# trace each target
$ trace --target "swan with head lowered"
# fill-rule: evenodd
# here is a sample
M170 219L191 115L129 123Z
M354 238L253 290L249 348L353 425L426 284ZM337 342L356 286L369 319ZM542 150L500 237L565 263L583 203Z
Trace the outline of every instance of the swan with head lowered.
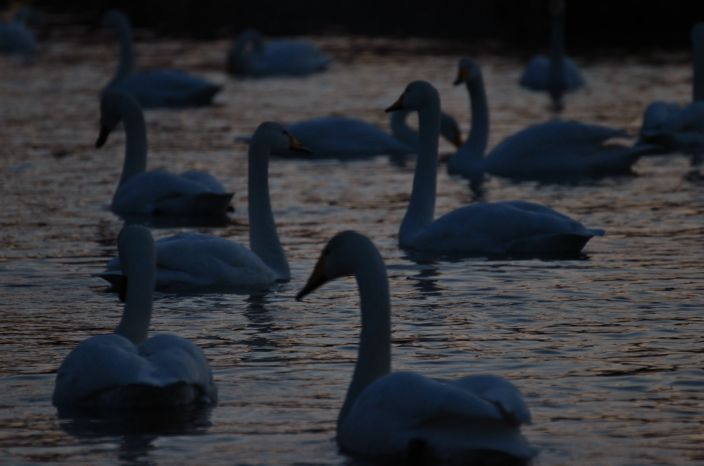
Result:
M405 109L419 111L419 149L410 201L399 231L399 243L401 247L419 252L443 255L532 256L576 256L593 236L603 234L602 230L586 228L578 222L543 205L522 201L509 201L473 204L452 211L434 220L440 111L440 98L436 89L426 81L416 81L409 84L403 94L387 111L393 111Z
M290 75L291 76L302 76L323 71L328 68L331 58L310 42L298 40L273 40L264 42L260 32L255 29L247 29L240 34L227 54L227 72L234 75L240 75L256 77Z
M133 50L131 26L127 17L121 12L114 10L110 10L103 16L103 24L108 27L116 29L119 35L121 49L119 65L115 75L103 90L103 94L112 90L119 90L129 93L135 97L143 108L172 107L187 107L209 105L217 93L221 90L221 86L180 70L164 69L156 69L135 73L135 59Z
M112 211L119 215L186 216L224 216L228 210L233 193L228 193L220 183L209 174L199 171L188 171L181 174L173 174L162 170L146 171L147 151L146 127L142 110L136 100L129 94L119 91L113 91L103 94L101 101L101 129L95 146L99 148L104 145L110 134L121 121L125 127L126 143L122 174L111 204Z
M361 314L361 332L357 359L351 382L337 420L337 443L343 452L374 461L399 461L423 458L430 464L449 461L453 464L492 459L505 462L487 464L513 464L531 459L537 453L520 434L520 425L530 422L530 413L518 389L503 378L492 375L474 375L451 381L434 380L412 372L391 372L390 306L388 281L384 261L371 241L360 233L345 231L334 236L325 247L307 283L297 296L299 300L326 282L342 276L354 275L359 290Z
M693 48L693 102L683 106L673 103L658 101L649 104L644 113L640 136L641 140L658 145L661 152L678 152L690 153L695 155L704 153L704 23L697 23L692 27L691 36Z
M156 242L157 254L156 289L163 291L223 291L239 293L248 293L262 291L271 287L274 283L290 279L289 266L277 232L271 207L268 189L268 160L272 150L303 150L298 141L286 132L279 124L266 122L260 125L255 132L249 149L248 188L248 205L250 249L238 243L226 239L208 235L184 233L161 239ZM121 281L121 259L115 258L108 263L107 271L98 275L118 288Z
M124 310L119 324L113 333L91 337L79 344L64 360L58 370L52 400L59 409L84 408L106 408L133 409L178 407L194 404L211 404L217 402L217 391L208 362L200 348L189 341L174 335L162 334L148 337L152 309L155 269L155 255L154 244L149 230L141 226L131 225L123 228L119 235L118 244L124 273L127 278Z
M538 55L531 60L520 79L520 85L528 89L536 91L547 91L552 101L552 109L557 112L563 109L562 97L567 92L575 90L583 86L584 81L577 66L564 52L564 0L550 0L550 49L549 56Z
M488 103L481 70L478 64L471 59L463 58L458 62L458 72L455 85L465 83L470 99L471 129L467 140L449 160L447 167L449 173L472 177L486 173L519 179L536 179L541 180L589 177L596 177L631 173L631 169L641 156L655 151L656 147L650 144L625 145L610 141L615 138L629 137L624 130L572 121L553 120L528 127L504 139L485 156L490 128Z

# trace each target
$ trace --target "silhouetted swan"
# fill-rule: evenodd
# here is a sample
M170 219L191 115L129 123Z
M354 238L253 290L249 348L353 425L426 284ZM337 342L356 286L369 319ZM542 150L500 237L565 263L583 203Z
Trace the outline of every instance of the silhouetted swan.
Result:
M520 434L521 424L530 422L530 413L518 389L503 378L492 375L474 375L451 381L431 379L412 372L391 372L390 300L385 264L378 251L367 237L352 231L345 231L334 236L324 248L307 283L297 296L298 301L326 282L339 277L351 275L356 279L360 297L361 327L358 355L353 376L337 421L337 443L343 452L376 461L395 461L422 458L430 463L446 461L461 464L482 458L528 460L537 453Z
M32 57L36 50L37 46L35 37L32 31L27 28L25 23L31 13L29 7L23 6L17 10L12 19L7 22L0 21L0 53L10 55L18 55L28 59Z

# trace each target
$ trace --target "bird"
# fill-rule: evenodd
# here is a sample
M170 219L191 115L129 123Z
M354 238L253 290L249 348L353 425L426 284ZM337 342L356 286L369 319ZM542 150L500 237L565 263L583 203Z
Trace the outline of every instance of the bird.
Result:
M562 96L567 92L576 90L584 85L584 80L575 62L564 54L564 0L550 0L550 49L549 56L539 55L532 58L519 81L522 87L535 91L547 91L550 96L553 110L560 112L563 108Z
M26 60L30 60L36 51L37 45L35 37L31 30L27 28L25 23L31 14L31 10L28 7L24 6L17 10L10 21L4 22L0 22L0 54L21 56Z
M290 280L289 266L277 232L270 203L268 188L268 162L270 151L278 149L307 150L277 123L264 122L255 131L249 150L248 203L250 249L236 242L215 236L197 233L182 233L156 240L156 289L164 292L185 291L191 292L222 291L241 293L250 293L266 290L276 283ZM98 275L118 289L123 279L121 259L116 257L109 262L106 270Z
M152 308L155 268L155 251L152 236L148 229L139 225L126 225L118 236L118 246L126 281L123 295L125 303L121 320L113 333L93 336L80 343L62 362L57 372L52 399L53 404L60 409L124 409L179 408L191 405L210 405L217 402L217 390L209 364L201 349L191 342L175 335L159 334L148 338Z
M629 134L624 130L574 121L554 120L529 126L504 139L485 156L489 135L489 112L481 69L476 62L468 58L461 58L458 63L458 72L455 85L465 83L470 98L471 130L465 142L449 160L447 165L448 173L474 177L486 173L518 179L561 180L632 173L632 167L643 155L654 153L658 148L652 144L642 143L631 146L613 142L613 138L626 138Z
M342 452L373 461L392 462L422 458L429 464L444 462L463 464L468 461L492 458L507 460L496 464L526 462L538 453L520 433L520 426L531 422L530 412L519 390L509 381L494 375L473 375L450 381L432 379L413 372L391 372L391 351L389 286L384 261L373 243L365 236L354 231L344 231L335 235L324 248L307 282L296 296L298 301L325 283L338 277L355 276L360 295L361 327L358 355L352 379L337 419L337 443Z
M233 75L242 75L252 77L279 76L303 76L326 70L331 61L330 57L313 44L307 41L295 40L271 40L264 43L260 31L251 28L245 30L237 37L227 55L226 66L227 72Z
M230 208L230 203L233 193L226 192L224 187L211 175L200 171L188 171L181 174L173 174L162 170L146 171L147 151L146 128L143 113L138 103L131 95L121 91L111 91L103 95L101 102L100 132L95 144L98 149L105 144L111 132L122 122L124 126L126 136L125 155L121 177L111 203L111 210L118 215L176 216L224 216Z
M535 257L550 256L576 256L593 236L604 235L603 230L586 228L578 222L544 205L523 201L509 201L471 204L452 211L434 221L440 104L440 98L436 89L427 81L414 81L408 85L397 101L388 108L387 112L406 109L419 111L419 142L420 148L414 174L413 187L409 204L399 230L399 244L402 248L437 255L527 256Z
M132 41L132 33L129 20L122 12L115 10L108 10L103 17L103 25L118 31L121 47L119 66L114 76L103 89L102 94L114 90L121 90L129 93L135 97L143 108L176 107L186 107L203 106L211 104L215 95L221 90L222 86L210 82L204 79L181 70L167 69L155 69L138 72L134 72L136 67Z

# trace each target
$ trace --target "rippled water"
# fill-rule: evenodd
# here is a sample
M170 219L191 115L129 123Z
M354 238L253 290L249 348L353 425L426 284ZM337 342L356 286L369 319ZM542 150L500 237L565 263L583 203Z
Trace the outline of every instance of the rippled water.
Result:
M336 281L300 303L293 300L329 235L349 227L368 234L380 248L389 268L393 307L393 366L444 378L488 371L508 377L522 389L535 418L524 434L541 450L535 464L678 464L704 462L704 351L703 282L704 185L700 168L684 155L660 156L639 161L636 175L576 185L545 185L492 179L483 187L485 200L522 199L546 203L608 234L587 244L585 261L471 260L415 264L396 247L396 231L409 196L413 163L400 167L383 157L350 163L275 160L270 164L272 199L282 240L292 266L293 281L259 299L240 295L156 296L153 331L176 333L202 346L214 369L222 400L211 412L197 413L192 421L147 435L110 424L82 424L58 419L50 400L55 370L69 351L85 337L114 329L122 307L99 279L92 277L115 252L115 238L121 224L107 209L121 166L124 136L115 133L104 150L94 150L98 115L97 93L112 72L114 47L68 41L51 44L33 67L0 60L0 295L0 461L9 463L240 464L345 464L334 443L334 424L354 363L358 325L357 296L353 280ZM232 143L234 135L250 133L262 120L293 121L322 114L355 115L385 126L384 108L394 101L410 79L428 79L440 89L444 107L468 127L466 90L451 87L457 56L422 54L423 43L382 43L378 54L367 51L372 42L331 37L322 44L341 57L327 73L304 79L230 80L219 72L227 43L153 42L139 45L142 63L155 66L172 64L201 73L226 85L215 107L183 111L151 111L147 116L151 167L208 169L238 193L231 226L203 230L246 242L246 148ZM690 72L686 54L662 61L661 57L600 59L582 63L589 88L568 98L566 117L637 129L643 107L654 98L684 102L690 98ZM526 93L515 84L524 61L493 55L474 56L483 65L492 114L492 145L512 132L548 117L546 96ZM440 170L437 213L442 213L476 199L462 179L452 179ZM175 232L156 229L156 237Z

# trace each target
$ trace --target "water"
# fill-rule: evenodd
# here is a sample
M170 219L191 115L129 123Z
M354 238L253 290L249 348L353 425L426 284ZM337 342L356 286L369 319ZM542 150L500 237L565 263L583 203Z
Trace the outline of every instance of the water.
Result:
M586 245L587 259L564 261L469 259L455 262L415 263L396 247L396 232L410 193L412 162L401 168L383 157L351 163L276 160L271 163L271 195L279 230L292 267L293 280L263 297L215 294L199 296L157 295L152 329L181 335L201 346L210 360L221 395L219 405L182 423L147 434L104 422L85 425L58 418L50 400L56 367L76 344L90 335L113 330L122 307L94 275L115 252L115 237L122 224L106 209L121 168L124 136L116 131L104 149L94 150L98 116L97 94L112 72L115 47L67 40L51 43L33 67L0 61L0 196L0 328L0 461L8 463L115 464L345 464L334 443L334 424L353 367L358 333L357 293L352 279L333 282L300 303L294 300L327 238L339 230L352 228L370 235L388 263L393 306L393 367L446 378L490 371L514 381L524 393L535 421L523 431L540 450L537 465L594 465L691 464L704 462L704 353L703 280L704 186L700 168L682 155L652 157L638 162L635 175L576 185L548 185L492 179L484 187L485 200L522 199L544 203L608 233ZM329 72L305 79L227 80L220 72L227 43L153 42L139 45L141 63L156 66L175 64L226 84L214 107L187 111L151 111L147 116L151 168L208 169L236 191L233 224L218 229L198 229L246 242L246 147L231 143L235 135L249 134L263 120L294 121L323 114L346 114L386 126L382 109L392 103L411 79L428 79L439 88L445 108L468 129L466 90L452 87L457 56L421 53L428 44L363 41L329 37L322 44L340 57ZM568 98L565 117L637 130L644 105L655 99L684 102L690 98L690 71L685 56L600 58L583 64L589 88ZM491 146L513 131L547 118L547 96L526 93L516 85L524 60L480 54L492 113ZM450 178L440 169L437 214L475 199L464 180ZM177 230L154 230L157 238Z

